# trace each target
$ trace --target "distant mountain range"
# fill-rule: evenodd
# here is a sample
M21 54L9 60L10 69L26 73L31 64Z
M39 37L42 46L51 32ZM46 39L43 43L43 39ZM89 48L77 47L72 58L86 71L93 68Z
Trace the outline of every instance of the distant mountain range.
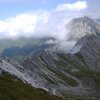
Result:
M12 76L16 77L15 80L16 82L16 78L17 78L23 82L28 84L38 89L39 88L46 90L49 93L48 95L51 97L49 94L57 95L53 97L57 100L99 100L100 98L100 47L100 29L99 20L92 19L87 17L80 17L82 18L77 18L72 20L69 24L69 28L71 29L69 33L69 40L67 40L67 42L74 41L76 41L76 44L72 47L70 49L67 53L65 52L59 52L59 43L51 45L45 44L48 39L41 43L44 43L40 45L38 45L39 41L35 46L37 47L34 47L31 43L31 45L24 46L20 48L16 46L14 47L10 47L5 49L2 54L4 56L0 58L0 69L1 77L5 71L6 75L8 73ZM30 51L32 52L28 53L25 51L30 50L31 47L35 48ZM34 53L33 53L35 49L39 51ZM6 54L6 53L9 54L8 57L3 57L7 55ZM54 100L50 98L46 100ZM68 48L64 48L65 51ZM10 55L11 59L8 58ZM14 53L17 52L18 54Z

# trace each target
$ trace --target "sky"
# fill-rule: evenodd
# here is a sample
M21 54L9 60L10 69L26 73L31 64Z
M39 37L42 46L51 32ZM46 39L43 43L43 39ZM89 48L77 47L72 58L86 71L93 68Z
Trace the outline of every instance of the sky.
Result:
M55 37L59 39L65 39L69 30L65 25L72 19L77 17L84 16L89 16L93 18L100 18L99 8L100 0L0 0L0 38L9 38L26 37L30 37L32 36L37 38L44 37Z

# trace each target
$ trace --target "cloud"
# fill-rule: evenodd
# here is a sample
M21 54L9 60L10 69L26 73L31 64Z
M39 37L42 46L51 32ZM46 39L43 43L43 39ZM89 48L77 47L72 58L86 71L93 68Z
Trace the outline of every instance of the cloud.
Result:
M65 40L67 39L67 35L69 30L66 26L66 25L69 21L75 17L77 17L81 16L80 10L79 12L74 11L76 12L70 12L70 10L71 9L76 8L81 10L82 9L86 7L84 6L86 2L84 1L80 1L75 3L71 5L70 5L70 9L65 10L67 11L63 12L55 10L61 6L58 5L57 7L50 11L38 10L31 12L27 12L8 19L2 21L1 19L0 24L0 38L10 38L27 37L33 37L37 38L48 37L53 37L60 40ZM80 7L76 7L76 5L81 5L81 9Z
M58 39L58 38L61 39L65 38L66 36L67 31L65 25L66 24L68 20L63 17L66 17L62 15L62 17L59 13L55 12L39 11L35 12L37 13L30 12L32 13L27 13L21 14L15 17L9 18L3 21L0 21L0 38L10 38L27 37L33 37L37 38L48 37L54 37Z
M57 11L64 11L68 10L73 11L79 11L87 8L87 2L85 1L77 1L77 2L70 4L72 3L67 3L58 5L56 8Z
M34 15L27 13L29 14L22 14L12 18L10 18L4 21L0 21L0 28L1 38L10 38L11 37L12 38L20 36L27 36L31 35L32 31L34 34L35 26L35 25L37 21L37 17Z

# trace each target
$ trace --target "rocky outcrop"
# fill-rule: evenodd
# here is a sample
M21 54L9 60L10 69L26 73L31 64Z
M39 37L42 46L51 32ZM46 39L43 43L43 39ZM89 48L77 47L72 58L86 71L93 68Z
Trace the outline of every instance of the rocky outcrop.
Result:
M81 38L86 35L91 34L98 34L96 33L100 32L100 23L96 22L95 20L85 16L85 17L76 18L71 21L70 22L67 27L68 28L70 29L69 34L69 40L77 40Z
M100 70L100 36L94 35L89 35L85 36L79 40L70 52L70 53L75 54L80 56L80 57L88 67L91 67L91 69Z

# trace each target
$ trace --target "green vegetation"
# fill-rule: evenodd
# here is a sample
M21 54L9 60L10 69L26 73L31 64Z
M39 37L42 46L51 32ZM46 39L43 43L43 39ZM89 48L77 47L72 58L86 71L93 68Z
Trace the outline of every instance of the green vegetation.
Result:
M85 64L87 65L84 60L84 57L80 54L82 53L76 53L75 55Z
M28 54L30 55L24 55L26 56L22 55L21 55L10 57L8 57L14 61L16 61L21 64L22 62L23 64L23 60L24 61L31 58L32 54Z
M55 59L56 66L57 64L59 68L62 69L67 72L70 72L70 67L69 69L68 64L61 59L58 60L60 61L56 61Z
M40 89L38 89L34 88L29 85L22 82L22 81L15 77L5 73L2 74L4 75L0 75L0 100L100 100L100 99L99 95L98 97L86 96L83 95L83 96L74 95L65 93L65 92L61 94L63 95L65 99L62 99L59 97L51 95L44 90Z
M73 55L73 58L75 58L75 59L71 59L68 55L64 54L66 55L60 54L59 53L59 57L65 61L69 64L70 64L70 66L75 66L73 67L77 66L77 68L82 68L82 66L85 67L82 65L77 63L77 60L81 60L79 58ZM70 67L70 68L71 68L72 67Z
M91 96L93 95L89 96L83 96L85 95L81 96L69 94L64 93L63 96L64 94L65 99L63 100L100 100L100 96L96 97Z
M3 74L5 75L0 75L0 100L60 100L62 99L55 96L51 95L44 90L40 89L38 89L34 88L27 84L25 84L19 80L17 79L16 79L10 75L9 75Z
M96 87L99 87L100 89L100 72L89 70L83 69L85 70L81 70L77 72L74 72L73 75L80 79L85 78L83 77L88 77L93 79L95 81L96 85Z
M59 68L58 69L54 69L55 67L52 67L47 64L47 62L42 58L42 56L40 58L41 58L41 60L46 64L44 66L47 67L49 70L56 74L56 76L63 80L66 82L66 84L70 85L70 86L75 87L75 86L78 86L78 82L71 78L70 78L64 74L64 73L60 71ZM59 61L57 62L57 61L55 61L57 65L60 65L60 67L62 67L65 68L66 65L65 65L65 63ZM48 80L52 83L52 80L51 80L48 78ZM59 62L59 63L58 62ZM53 84L54 84L54 83Z
M73 79L68 77L63 73L58 70L50 69L52 68L48 67L51 71L57 75L57 77L58 77L66 82L66 84L70 85L70 86L74 87L78 85L78 82Z
M47 84L56 84L56 82L48 77L47 75L43 75L43 79L44 77L49 83Z
M82 55L79 53L74 54L79 58L79 59L84 60Z
M1 39L0 42L0 55L3 51L4 50L7 48L12 47L17 47L21 48L25 46L26 45L31 45L35 46L33 45L38 45L44 42L45 40L46 39L42 39L28 38L21 38L13 40L9 39Z

